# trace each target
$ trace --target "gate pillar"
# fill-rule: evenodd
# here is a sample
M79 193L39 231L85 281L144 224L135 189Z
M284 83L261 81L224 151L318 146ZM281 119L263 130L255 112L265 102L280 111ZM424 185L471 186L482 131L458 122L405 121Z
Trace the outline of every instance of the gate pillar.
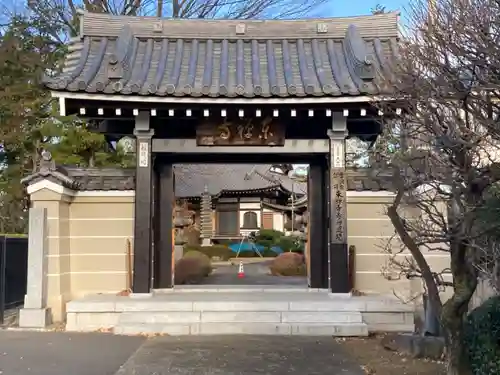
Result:
M327 132L330 139L330 179L329 210L329 230L330 228L328 259L329 265L329 288L332 293L350 293L348 259L347 230L347 213L346 190L347 190L346 169L345 140L348 134L347 125L347 118L341 113L336 112L332 114L332 128Z
M149 293L151 284L152 231L152 156L151 147L154 130L150 128L150 120L149 113L145 111L141 111L135 119L135 125L134 134L136 138L136 173L135 196L134 239L134 261L133 284L132 289L134 293Z

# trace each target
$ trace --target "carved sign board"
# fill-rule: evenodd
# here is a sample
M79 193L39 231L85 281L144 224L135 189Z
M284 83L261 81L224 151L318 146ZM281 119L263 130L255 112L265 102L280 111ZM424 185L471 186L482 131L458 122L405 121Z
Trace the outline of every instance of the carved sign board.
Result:
M282 124L273 122L270 116L258 122L251 119L237 121L225 120L221 123L207 122L198 126L196 130L196 138L198 146L284 146L285 140L285 131Z
M148 167L149 163L149 143L147 142L140 142L139 145L139 167Z

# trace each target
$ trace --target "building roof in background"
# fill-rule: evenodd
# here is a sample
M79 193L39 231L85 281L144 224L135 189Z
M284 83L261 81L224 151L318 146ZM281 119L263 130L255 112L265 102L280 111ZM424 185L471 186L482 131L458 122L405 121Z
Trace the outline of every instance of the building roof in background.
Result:
M72 40L63 72L54 77L46 77L44 83L50 90L72 92L152 96L233 97L263 97L344 96L373 95L390 92L393 69L391 62L397 54L398 36L398 12L384 14L342 18L291 20L233 20L165 19L150 17L117 16L108 14L84 13L81 20L81 36Z
M180 198L195 197L201 196L206 186L213 197L226 192L240 192L279 189L289 193L293 191L299 195L307 195L307 184L303 182L293 182L288 176L280 175L270 172L271 165L237 164L182 164L174 166L175 180L175 195ZM24 179L24 184L31 184L42 179L49 179L64 186L78 191L115 190L135 190L135 169L101 168L86 168L60 167L54 168L44 168L42 173L38 172ZM379 178L372 178L368 170L348 170L347 189L360 191L367 190L375 191L382 190L389 190L390 184L389 178L385 183Z

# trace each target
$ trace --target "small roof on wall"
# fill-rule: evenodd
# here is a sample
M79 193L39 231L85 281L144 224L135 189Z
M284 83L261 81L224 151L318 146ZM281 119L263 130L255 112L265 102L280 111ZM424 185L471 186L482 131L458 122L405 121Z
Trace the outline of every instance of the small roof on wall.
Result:
M286 176L281 176L269 172L272 165L228 164L182 164L174 166L175 180L175 194L177 198L200 197L207 186L211 195L216 196L228 192L261 192L279 190L289 194L292 190L292 181ZM23 180L24 184L31 185L42 180L49 180L73 190L80 191L126 191L135 189L135 169L103 168L80 168L55 166L52 161L42 161L39 170ZM372 178L367 171L360 170L358 171L348 171L348 179L347 186L348 190L369 191L388 190L390 184L384 185ZM295 181L293 191L300 195L307 195L307 184Z
M393 68L391 62L397 54L398 35L398 12L386 14L344 18L293 20L213 20L163 19L152 17L132 17L103 14L83 13L81 21L81 35L73 40L63 73L53 77L46 77L44 83L50 90L71 92L153 96L230 97L261 97L346 96L373 95L389 92Z

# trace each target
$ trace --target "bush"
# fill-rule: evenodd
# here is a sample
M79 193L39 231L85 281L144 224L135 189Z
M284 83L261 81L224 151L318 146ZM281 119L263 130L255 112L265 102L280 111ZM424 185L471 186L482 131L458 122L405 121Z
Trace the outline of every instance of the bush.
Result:
M256 237L257 242L258 241L270 241L275 244L278 239L284 236L284 233L280 231L272 229L261 229L258 233Z
M205 254L201 252L197 251L189 251L184 254L183 258L185 259L192 258L198 259L200 263L201 269L202 267L203 276L207 276L211 273L212 269L210 258Z
M175 285L189 284L197 284L201 282L205 276L205 270L202 263L201 258L191 257L186 258L182 258L177 261L175 265L174 280Z
M489 299L470 313L467 318L465 324L464 340L472 371L474 375L496 375L500 374L500 295Z
M270 266L270 270L272 275L279 276L306 276L307 274L306 266L302 255L292 252L287 252L279 255L273 260Z
M280 247L283 251L288 252L288 251L297 252L303 252L302 243L297 237L293 236L282 236L278 241L276 245Z

